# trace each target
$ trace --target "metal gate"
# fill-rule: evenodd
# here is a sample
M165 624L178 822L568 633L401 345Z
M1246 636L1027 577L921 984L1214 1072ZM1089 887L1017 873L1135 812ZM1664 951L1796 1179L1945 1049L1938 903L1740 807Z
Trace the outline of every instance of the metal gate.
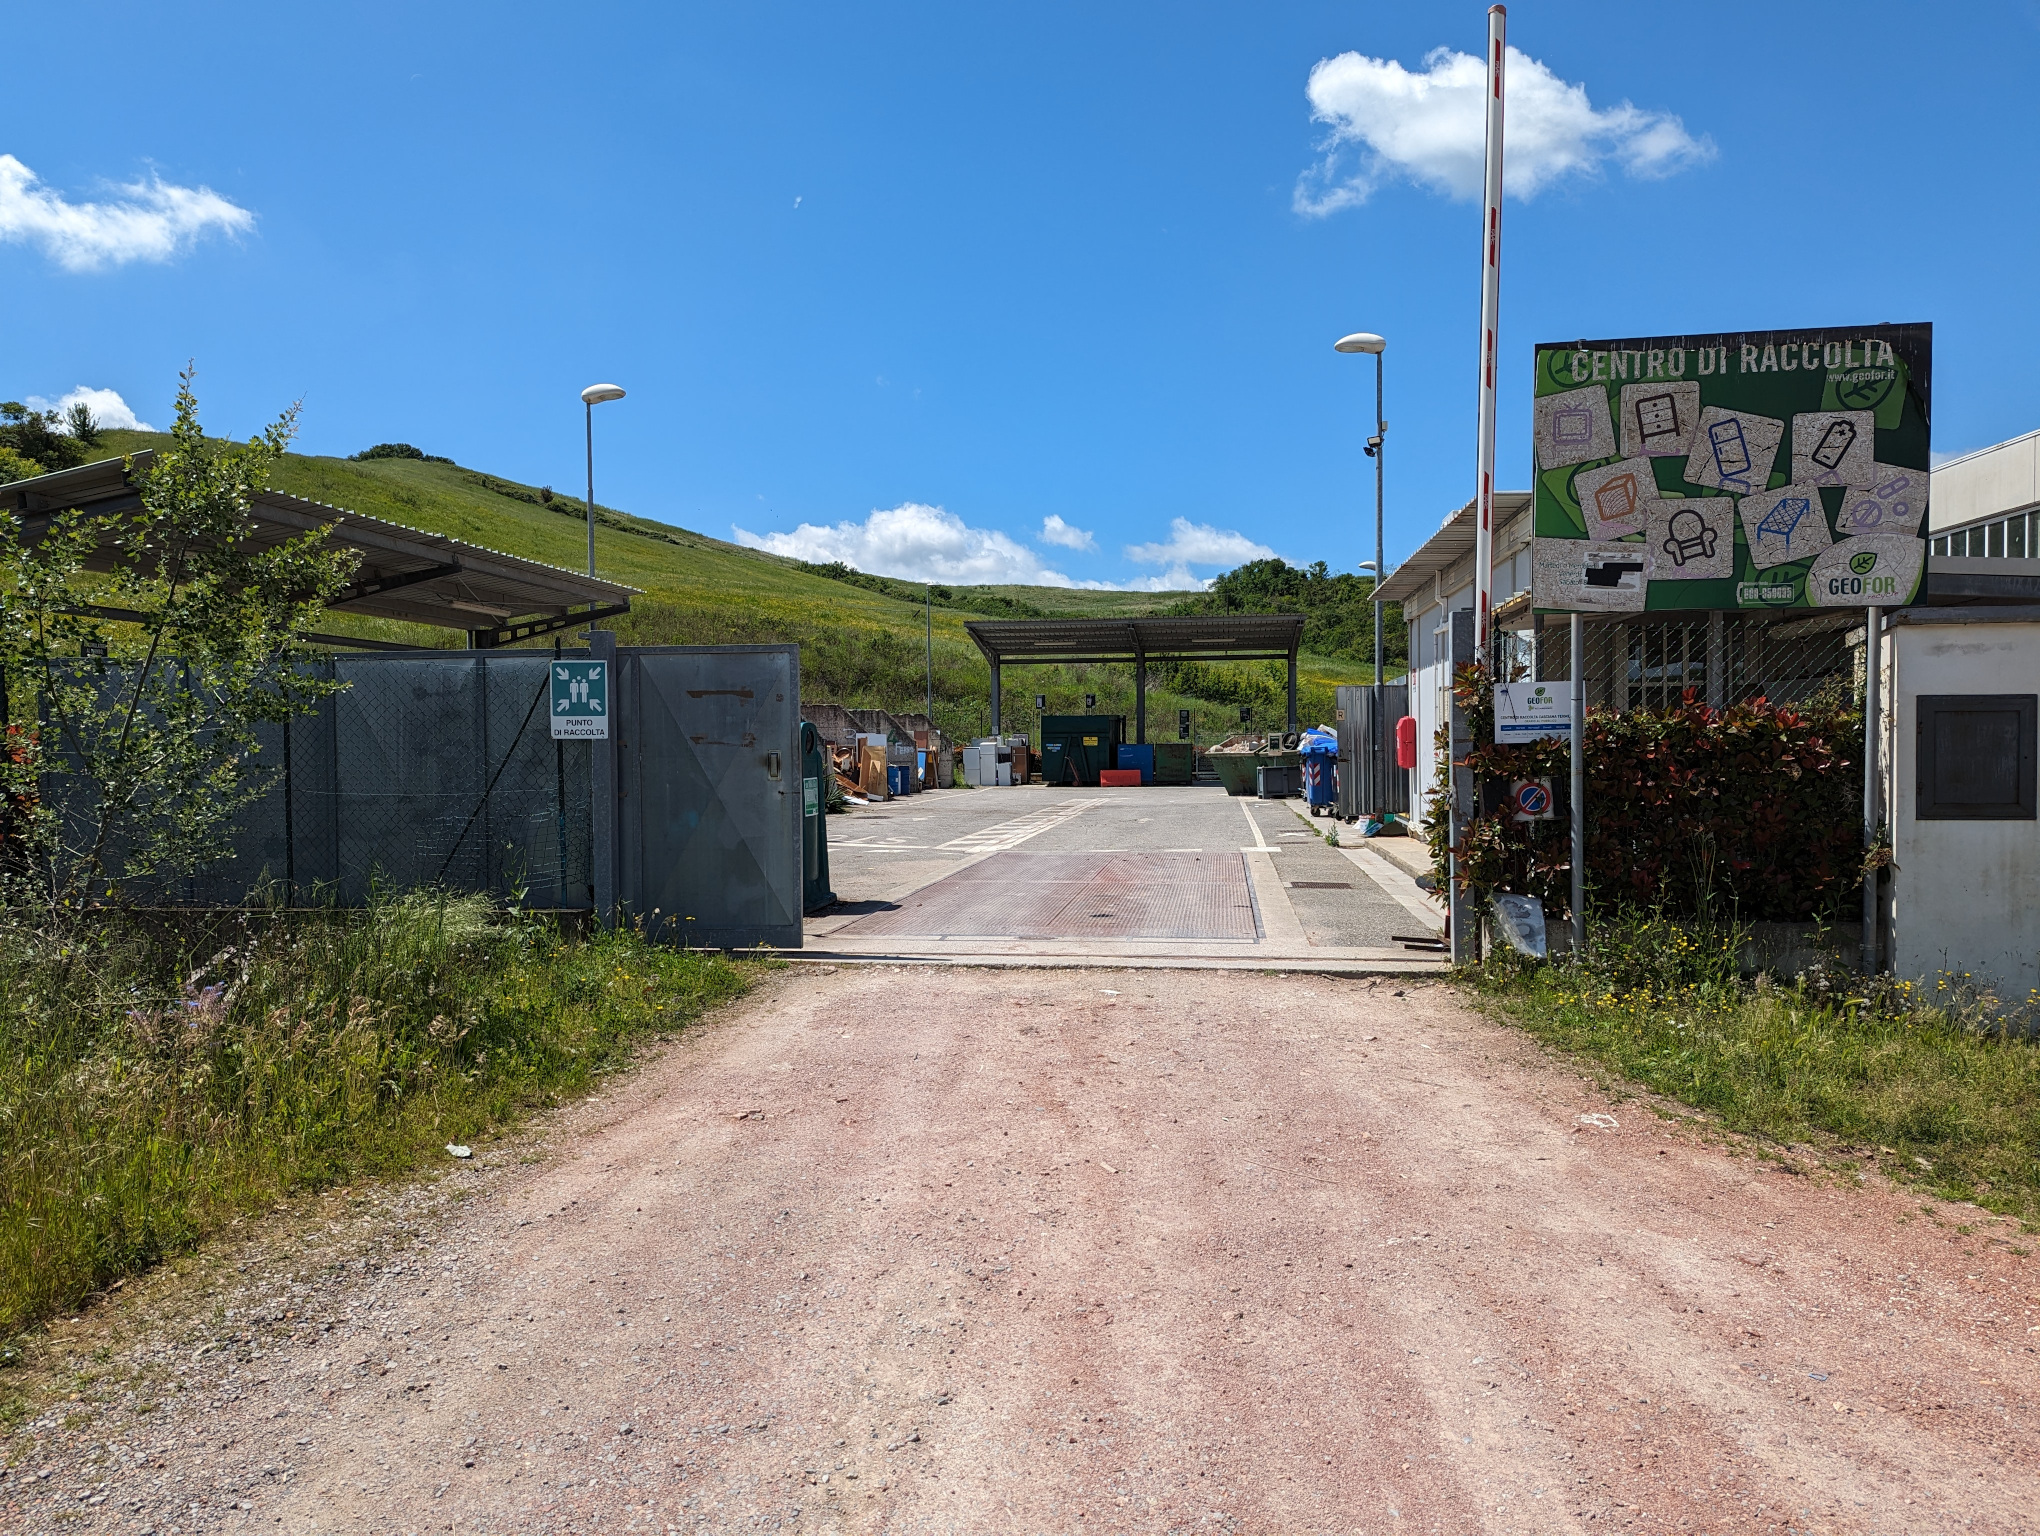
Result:
M1339 816L1348 822L1379 811L1408 815L1410 810L1409 773L1396 765L1394 736L1397 722L1408 713L1409 689L1406 682L1381 684L1380 691L1383 720L1375 721L1375 688L1371 685L1347 685L1336 688L1339 747Z
M620 916L643 922L648 936L700 948L738 948L761 944L797 948L802 943L803 885L798 646L618 648L612 685L617 782L615 878Z

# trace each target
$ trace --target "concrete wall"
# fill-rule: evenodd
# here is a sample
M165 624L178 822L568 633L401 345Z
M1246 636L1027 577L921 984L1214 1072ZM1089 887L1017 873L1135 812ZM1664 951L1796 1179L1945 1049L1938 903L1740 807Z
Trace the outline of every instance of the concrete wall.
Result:
M1887 914L1892 969L1897 976L1930 982L1943 972L1968 973L1973 981L1990 986L2008 1003L2021 1003L2040 982L2040 820L1918 820L1916 769L1919 695L2040 692L2040 622L1932 622L1929 610L1918 615L1929 622L1894 624L1884 645L1888 710L1886 794L1895 863Z
M1947 462L1931 472L1927 523L1931 532L1960 527L1975 520L2040 504L2040 433L2031 433Z

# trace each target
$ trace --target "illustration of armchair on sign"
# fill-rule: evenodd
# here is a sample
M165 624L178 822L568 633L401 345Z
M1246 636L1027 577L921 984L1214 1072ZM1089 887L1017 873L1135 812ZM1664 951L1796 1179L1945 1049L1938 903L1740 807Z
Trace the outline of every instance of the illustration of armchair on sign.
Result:
M1719 535L1697 512L1682 509L1671 516L1667 529L1667 537L1662 548L1673 559L1675 566L1682 567L1690 560L1707 560L1713 557Z

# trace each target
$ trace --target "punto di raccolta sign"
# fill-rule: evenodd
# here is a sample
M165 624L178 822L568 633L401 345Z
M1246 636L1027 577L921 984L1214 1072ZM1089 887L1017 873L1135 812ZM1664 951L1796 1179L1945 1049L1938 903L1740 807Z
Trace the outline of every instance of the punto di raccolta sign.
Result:
M1896 606L1914 601L1923 584L1929 461L1931 326L1925 323L1841 329L1731 333L1544 344L1535 348L1533 605L1540 610L1624 613L1652 610Z

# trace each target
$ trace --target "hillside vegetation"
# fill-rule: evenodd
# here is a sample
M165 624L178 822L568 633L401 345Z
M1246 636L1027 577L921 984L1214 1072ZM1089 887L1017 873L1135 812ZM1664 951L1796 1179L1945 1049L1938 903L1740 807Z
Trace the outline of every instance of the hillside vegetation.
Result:
M628 616L608 622L624 644L799 643L804 697L860 708L920 711L926 688L929 622L932 618L934 711L938 726L960 738L989 730L989 668L962 628L972 618L1125 616L1186 611L1275 611L1290 592L1273 592L1265 570L1246 596L1104 592L1032 586L933 587L881 577L759 552L597 503L597 570L602 577L642 589ZM348 459L289 454L277 464L271 483L280 491L573 570L586 565L584 505L577 499L442 460L401 456ZM1284 670L1278 662L1188 668L1170 678L1150 676L1150 736L1173 736L1177 709L1191 709L1196 739L1209 743L1236 729L1242 704L1264 725L1281 716ZM1049 712L1078 712L1086 693L1097 695L1100 712L1132 714L1133 678L1129 665L1009 670L1005 729L1024 730L1033 722L1033 694L1046 694ZM1306 632L1334 643L1301 658L1299 707L1306 720L1330 719L1335 684L1370 681L1371 631L1355 639L1349 615ZM335 613L324 626L332 632L446 648L465 643L457 633ZM104 431L94 456L137 452L166 441L155 434ZM1324 595L1350 610L1352 594L1333 579L1300 582L1297 597Z

